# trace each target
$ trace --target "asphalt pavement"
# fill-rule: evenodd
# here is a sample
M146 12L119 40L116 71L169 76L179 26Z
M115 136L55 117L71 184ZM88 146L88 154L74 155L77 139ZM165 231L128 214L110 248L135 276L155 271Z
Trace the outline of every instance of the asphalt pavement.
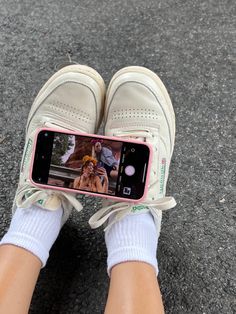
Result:
M164 82L172 99L176 115L177 133L168 186L168 195L174 196L179 204L175 208L164 213L162 228L158 249L159 277L165 308L167 314L236 314L235 223L235 128L235 91L233 84L235 69L235 4L233 0L184 1L162 0L157 1L125 0L121 1L67 0L0 0L0 220L0 238L5 233L9 225L11 215L10 210L18 180L19 166L24 145L25 124L30 107L39 89L54 72L58 65L70 58L82 64L90 65L100 72L107 84L117 70L128 65L143 65L155 71ZM65 226L53 248L47 265L42 271L33 297L30 314L60 314L83 313L94 314L103 313L109 281L106 271L106 252L103 229L91 230L86 220L101 206L100 200L82 196L84 207L83 213L74 213Z

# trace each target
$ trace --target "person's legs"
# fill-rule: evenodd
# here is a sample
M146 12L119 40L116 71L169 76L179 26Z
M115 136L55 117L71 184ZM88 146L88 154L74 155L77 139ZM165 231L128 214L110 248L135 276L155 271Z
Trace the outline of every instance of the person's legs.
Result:
M163 313L163 306L157 279L158 270L156 256L157 245L161 221L161 216L160 214L158 225L155 225L152 215L148 212L134 215L128 215L121 220L113 224L105 233L105 237L108 254L108 273L111 279L106 309L105 313L109 314L124 313L147 314L158 313Z
M74 65L63 68L52 76L41 89L32 106L29 115L26 130L26 142L22 160L19 184L13 206L13 217L8 231L0 242L0 313L27 313L35 285L39 274L40 268L45 266L51 247L56 239L61 228L69 216L73 205L79 210L83 208L73 194L67 194L59 191L43 190L32 185L29 179L33 142L38 128L51 127L88 133L94 133L97 129L101 120L101 115L105 88L103 80L96 71L86 66Z
M174 207L176 203L172 197L165 197L169 166L174 146L175 128L175 116L167 90L156 74L146 68L138 67L128 67L117 72L110 82L107 93L105 109L105 135L122 137L130 139L138 139L149 143L153 149L153 158L147 197L145 201L137 206L131 203L113 203L97 212L89 221L92 228L98 227L110 216L105 236L108 253L108 273L111 279L106 309L106 314L121 313L137 314L164 313L160 291L156 277L158 273L156 255L157 243L161 222L161 210Z
M28 313L29 306L39 273L42 265L39 259L28 251L16 246L10 245L2 245L0 248L0 313L15 314L23 314Z
M160 314L164 313L163 305L155 271L152 266L146 263L133 261L135 262L126 262L118 264L112 268L111 273L110 285L106 307L105 314L121 314L119 313L128 314Z
M49 254L49 250L58 236L61 226L61 222L63 213L62 208L54 211L49 211L35 206L33 206L27 210L20 208L17 209L12 219L10 227L0 243L0 313L16 314L27 313L36 283L41 267L45 265Z

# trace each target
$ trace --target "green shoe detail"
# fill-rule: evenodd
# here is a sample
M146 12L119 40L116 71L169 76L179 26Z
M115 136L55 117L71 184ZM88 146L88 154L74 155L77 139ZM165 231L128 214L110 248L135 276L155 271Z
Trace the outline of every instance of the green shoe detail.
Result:
M45 200L41 199L36 202L41 205L42 205L44 201Z
M148 206L142 205L134 205L136 206L132 206L131 212L134 212L132 213L146 209L148 209Z
M166 172L166 158L163 158L162 161L160 176L160 194L162 195L164 191L165 176Z
M26 147L24 156L21 169L21 173L22 171L23 173L25 168L29 162L30 156L32 151L33 143L32 139L29 139Z

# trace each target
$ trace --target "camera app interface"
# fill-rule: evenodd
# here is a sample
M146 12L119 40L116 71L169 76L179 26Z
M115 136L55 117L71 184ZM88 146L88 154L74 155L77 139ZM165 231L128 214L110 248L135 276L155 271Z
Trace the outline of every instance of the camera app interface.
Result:
M37 183L90 192L132 199L137 199L141 198L144 192L148 161L150 152L148 146L138 143L124 142L117 140L109 140L102 138L97 138L86 136L68 134L57 132L43 130L38 135L32 174L33 181Z
M122 142L103 140L102 139L56 133L55 133L53 141L53 146L48 179L48 184L92 192L115 195L117 181L119 173L119 167L122 148Z

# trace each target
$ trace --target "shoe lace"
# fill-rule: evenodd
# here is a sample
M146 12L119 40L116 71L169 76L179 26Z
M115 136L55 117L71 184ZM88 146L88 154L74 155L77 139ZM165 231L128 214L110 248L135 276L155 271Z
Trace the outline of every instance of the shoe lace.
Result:
M50 199L50 204L47 208L47 206L42 206L46 209L51 210L56 210L60 205L64 208L66 208L70 205L71 205L78 211L82 210L82 206L80 203L76 198L76 194L74 193L66 193L62 191L59 191L47 189L42 190L36 187L34 187L30 185L27 185L22 188L18 190L18 192L16 196L16 203L18 207L27 208L33 204L38 204L40 205L42 200L46 199Z
M137 205L134 203L126 202L120 202L118 203L114 203L110 205L106 206L102 208L93 215L89 220L90 227L94 229L99 227L108 220L110 216L115 215L114 219L109 220L109 224L107 226L104 231L108 230L113 224L120 220L127 215L134 211L134 209ZM138 205L139 206L141 205L143 212L149 210L152 214L155 221L159 215L158 211L162 211L165 210L170 209L176 206L176 200L172 197L164 197L157 200L150 202L149 201L140 203Z
M134 211L134 209L137 205L136 203L126 202L115 202L102 208L98 211L89 219L89 223L92 228L97 228L99 227L109 219L107 226L104 231L108 230L113 224L120 220L127 215ZM138 204L139 208L142 208L142 210L151 212L156 222L158 221L160 215L160 211L166 210L176 207L176 200L172 197L164 197L157 200L145 201ZM117 131L113 136L132 138L137 140L141 140L155 146L155 142L156 140L152 133L148 130L126 130L124 131ZM149 187L153 186L158 180L156 177L151 175L150 180ZM113 215L115 215L114 219L110 219L109 218ZM152 147L155 149L157 147Z
M44 126L49 128L53 128L59 130L65 131L66 130L78 131L78 129L74 127L71 126L69 129L67 125L63 126L63 123L61 122L59 123L51 119L50 118L50 122L48 121L44 122ZM84 131L80 130L80 133L84 133Z

